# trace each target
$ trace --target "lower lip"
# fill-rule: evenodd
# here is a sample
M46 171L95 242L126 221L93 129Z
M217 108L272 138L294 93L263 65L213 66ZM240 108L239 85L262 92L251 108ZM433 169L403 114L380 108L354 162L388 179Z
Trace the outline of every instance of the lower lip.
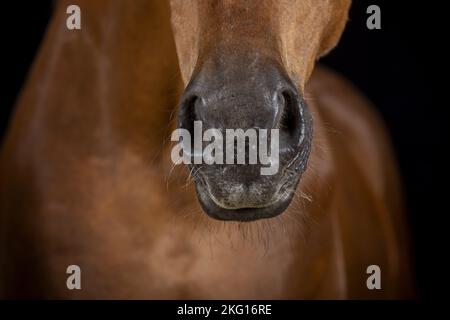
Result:
M219 206L212 200L209 194L207 196L209 199L209 204L205 204L200 199L200 203L204 211L211 217L218 220L227 221L231 221L250 222L256 220L272 218L277 216L285 211L291 202L289 198L292 196L292 192L281 199L274 203L268 206L259 208L250 208L230 209L226 209Z
M201 207L206 214L212 218L223 221L230 221L249 222L262 219L267 219L275 217L283 213L289 206L293 197L296 184L299 180L293 184L293 188L290 192L287 187L281 197L276 201L264 207L253 207L234 209L227 209L220 206L213 200L206 181L202 174L199 174L196 180L197 193ZM280 187L279 192L284 187L289 184L289 181L285 181ZM202 193L205 203L201 198Z

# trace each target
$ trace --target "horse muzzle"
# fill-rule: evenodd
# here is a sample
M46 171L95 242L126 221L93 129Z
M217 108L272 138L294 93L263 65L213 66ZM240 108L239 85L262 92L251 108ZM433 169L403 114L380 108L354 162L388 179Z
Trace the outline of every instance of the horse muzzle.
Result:
M282 213L290 204L301 175L305 170L311 147L312 133L312 119L305 102L296 88L280 66L271 61L258 64L252 63L234 63L223 65L217 62L203 65L191 80L184 93L179 110L178 127L190 133L191 140L184 144L183 151L190 160L189 168L195 180L198 199L204 211L211 217L222 220L248 221L276 216Z

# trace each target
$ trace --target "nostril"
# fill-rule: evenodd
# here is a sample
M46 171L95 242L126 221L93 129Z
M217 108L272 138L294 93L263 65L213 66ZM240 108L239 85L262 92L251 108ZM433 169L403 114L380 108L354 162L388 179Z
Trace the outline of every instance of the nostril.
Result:
M299 101L295 94L290 90L285 89L279 93L279 101L282 108L279 122L278 127L280 129L280 133L283 133L288 136L289 140L297 140L301 130L301 121Z
M183 101L180 107L179 122L179 127L188 130L191 135L192 140L193 139L194 133L194 121L198 121L199 119L198 115L196 111L196 104L199 99L198 96L193 95L183 100Z

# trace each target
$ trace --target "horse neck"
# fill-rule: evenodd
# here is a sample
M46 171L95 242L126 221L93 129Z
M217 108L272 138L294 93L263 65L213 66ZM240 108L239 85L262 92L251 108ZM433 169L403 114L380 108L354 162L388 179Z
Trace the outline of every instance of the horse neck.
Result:
M168 136L171 112L175 109L181 88L176 54L170 25L168 5L164 2L134 1L129 3L124 1L92 1L79 1L82 17L82 30L70 30L66 29L66 9L70 1L60 1L56 8L40 51L19 102L9 135L11 140L28 140L30 144L63 145L78 149L79 153L89 150L108 154L121 147L126 147L148 155L160 154L162 143Z

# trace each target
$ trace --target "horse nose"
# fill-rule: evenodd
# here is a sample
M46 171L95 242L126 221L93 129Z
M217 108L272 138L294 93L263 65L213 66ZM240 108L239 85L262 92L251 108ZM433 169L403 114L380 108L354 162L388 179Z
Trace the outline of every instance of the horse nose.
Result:
M195 180L195 185L199 201L206 213L215 218L226 220L251 220L252 213L267 217L275 216L285 210L292 198L294 190L301 174L305 170L310 148L312 133L312 119L299 92L284 71L274 63L257 64L252 62L244 63L240 60L224 63L220 60L213 64L200 66L184 92L179 109L178 127L183 129L183 154L190 158L188 163ZM184 144L186 129L190 134L190 144ZM208 135L209 129L216 129L214 136Z
M190 82L182 97L179 112L178 127L186 129L194 136L194 121L201 121L203 130L212 128L221 130L232 129L272 129L279 130L280 152L283 148L291 149L301 145L303 139L305 122L303 118L304 104L300 94L290 80L278 73L257 77L253 76L244 81L224 81L222 76L206 78L201 76Z

